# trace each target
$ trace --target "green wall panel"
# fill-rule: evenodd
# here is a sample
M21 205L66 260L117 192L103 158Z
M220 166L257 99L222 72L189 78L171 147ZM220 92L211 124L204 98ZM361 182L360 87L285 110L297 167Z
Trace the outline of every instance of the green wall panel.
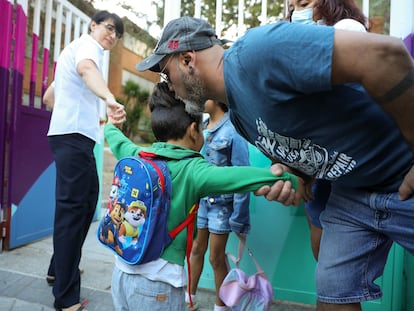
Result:
M247 245L252 251L256 259L264 270L272 284L274 289L274 299L306 304L315 305L316 301L314 275L316 263L311 252L309 230L303 206L299 207L287 207L275 202L270 202L262 197L256 197L252 193L250 207L252 228L247 240ZM404 259L405 258L405 268L409 279L408 288L414 291L414 259L410 257L405 257L402 248L396 245L391 249L383 277L379 278L376 282L382 287L383 295L381 299L363 303L363 311L409 311L414 310L413 301L406 303L408 308L404 309L405 299L405 285L403 277ZM214 289L214 275L208 260L209 254L208 251L205 258L204 270L199 283L200 288ZM269 167L271 162L266 158L255 148L250 146L250 158L252 166ZM256 272L254 264L245 251L240 267L247 273L252 274ZM231 233L227 247L227 251L237 255L238 240L235 235Z

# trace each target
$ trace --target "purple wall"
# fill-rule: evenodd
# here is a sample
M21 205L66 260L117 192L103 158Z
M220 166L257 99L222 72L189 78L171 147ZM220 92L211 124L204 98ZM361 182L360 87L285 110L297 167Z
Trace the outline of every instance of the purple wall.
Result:
M0 51L0 202L3 207L5 194L3 193L4 185L5 161L7 118L7 104L9 80L10 54L11 40L12 28L11 24L12 16L12 6L10 2L4 0L0 0L0 12L2 12L2 17L0 20L0 37L2 40Z
M2 193L2 205L6 210L7 236L4 244L6 248L13 248L51 234L53 228L54 206L55 172L52 155L47 142L47 132L51 113L42 105L40 109L34 107L34 93L35 79L31 76L30 82L33 89L31 96L31 104L22 102L27 23L27 17L22 7L18 5L15 6L15 19L11 20L13 7L9 1L0 0L0 9L7 14L0 21L0 34L7 44L0 50L0 97L1 119L0 154L2 166L1 171L1 190L3 190L4 181L7 180L7 193ZM14 40L13 55L10 50L11 34L11 29L14 29ZM33 43L37 46L37 40L36 35ZM37 61L37 52L33 59Z
M414 33L411 34L404 39L404 42L411 54L414 59Z

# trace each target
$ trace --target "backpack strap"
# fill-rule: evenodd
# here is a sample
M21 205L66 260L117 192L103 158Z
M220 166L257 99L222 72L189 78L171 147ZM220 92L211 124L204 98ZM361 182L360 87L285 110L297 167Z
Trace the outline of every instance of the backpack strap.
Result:
M138 155L142 157L147 157L152 158L159 157L158 155L152 152L149 152L142 150L138 152Z
M153 166L157 173L160 179L160 185L162 190L162 194L164 194L165 188L165 179L164 175L159 167L155 162L150 159L153 158L159 157L157 154L149 152L144 151L140 151L138 154L139 156L148 162Z
M190 306L193 307L193 302L191 296L191 270L190 259L192 247L194 233L195 217L197 216L197 212L199 207L199 203L195 203L192 207L189 214L183 222L175 228L169 232L169 234L173 240L177 235L180 232L187 226L187 236L186 257L187 267L188 273L188 283L187 287L190 301Z
M197 213L199 205L198 203L196 204L194 204L190 210L189 214L183 222L179 225L173 229L169 232L170 237L173 239L186 227L192 224L194 225L194 221L196 216L197 216Z
M188 273L188 291L190 299L190 306L193 307L193 303L190 292L191 286L191 270L190 259L193 241L194 233L195 218L197 215L199 204L198 202L191 207L189 214L183 222L169 232L171 239L174 239L183 229L187 227L187 236L186 257ZM141 151L137 154L141 157L152 164L160 178L161 187L164 193L165 181L164 176L158 166L150 159L153 158L159 157L161 156L151 152Z

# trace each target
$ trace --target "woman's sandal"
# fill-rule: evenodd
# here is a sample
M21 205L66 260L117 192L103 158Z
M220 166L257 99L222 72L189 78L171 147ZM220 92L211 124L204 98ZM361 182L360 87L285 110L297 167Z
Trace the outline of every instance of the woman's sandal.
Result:
M82 306L81 306L77 309L73 311L87 311L86 307ZM56 311L63 311L63 309L58 309L57 307Z
M86 301L82 302L79 307L75 310L72 311L87 311L86 307L85 307L88 303L87 299ZM56 311L63 311L63 309L61 308L56 308L55 306Z

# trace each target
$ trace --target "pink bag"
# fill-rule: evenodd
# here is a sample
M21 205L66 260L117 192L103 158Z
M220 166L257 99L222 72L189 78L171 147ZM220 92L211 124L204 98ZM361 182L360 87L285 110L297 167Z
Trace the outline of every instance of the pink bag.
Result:
M238 254L238 258L236 258L231 254L226 255L235 263L236 267L230 270L223 282L219 290L220 297L227 306L232 307L232 310L243 311L267 311L273 299L273 289L265 274L253 256L252 252L247 247L248 253L255 263L257 271L254 275L247 276L246 273L239 268L239 264L245 245L245 237L238 235L240 240Z

